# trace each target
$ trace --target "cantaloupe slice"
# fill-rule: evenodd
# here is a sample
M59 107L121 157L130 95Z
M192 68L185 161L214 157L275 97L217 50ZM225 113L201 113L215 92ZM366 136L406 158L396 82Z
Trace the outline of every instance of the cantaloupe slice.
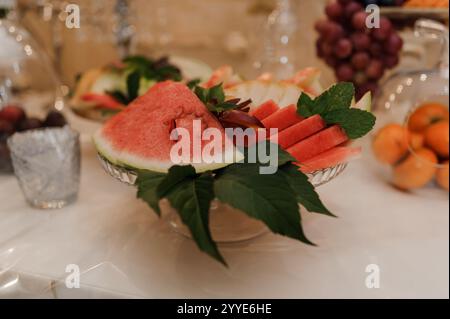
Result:
M282 149L286 149L293 145L310 136L320 131L326 127L326 123L325 122L320 115L315 115L285 129L278 134L278 143Z
M349 139L345 133L339 126L335 125L328 128L299 142L286 150L296 159L301 164L310 159L347 141Z
M300 170L305 173L310 173L330 167L333 167L343 163L345 163L355 159L359 157L361 153L361 148L359 147L355 148L351 147L337 146L310 159L298 165L300 166Z
M294 104L289 106L281 109L261 121L266 129L274 128L278 128L279 132L293 125L298 123L304 119L297 114L297 108Z
M250 116L251 115L257 118L257 119L261 121L273 114L279 110L279 106L272 100L270 100L257 107L259 108L254 109L254 111L250 112Z

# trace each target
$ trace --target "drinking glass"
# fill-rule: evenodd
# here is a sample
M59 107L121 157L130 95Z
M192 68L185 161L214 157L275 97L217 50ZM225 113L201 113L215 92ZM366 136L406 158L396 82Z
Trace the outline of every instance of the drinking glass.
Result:
M10 149L15 174L17 178L26 200L32 207L44 209L62 208L68 204L73 202L77 199L80 175L80 151L79 134L66 125L64 128L53 128L32 130L12 135L8 140L8 145Z

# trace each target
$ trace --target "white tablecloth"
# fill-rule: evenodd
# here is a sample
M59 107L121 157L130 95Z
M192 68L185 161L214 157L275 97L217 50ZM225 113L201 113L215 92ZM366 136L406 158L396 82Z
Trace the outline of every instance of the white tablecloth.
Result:
M104 173L89 142L84 139L81 186L78 202L61 210L41 211L27 207L14 176L0 176L0 297L34 297L63 298L94 297L241 298L350 298L449 297L449 222L448 195L435 190L426 196L411 195L394 190L375 176L364 159L350 164L342 176L319 189L320 194L331 210L338 215L338 219L303 212L304 226L309 237L319 247L310 247L296 241L270 234L244 244L220 247L229 265L228 269L201 253L191 241L172 232L164 221L158 219L136 196L134 188L119 183ZM81 288L69 289L65 286L67 264L77 264L81 271ZM380 286L377 290L366 287L366 266L375 263L380 269Z

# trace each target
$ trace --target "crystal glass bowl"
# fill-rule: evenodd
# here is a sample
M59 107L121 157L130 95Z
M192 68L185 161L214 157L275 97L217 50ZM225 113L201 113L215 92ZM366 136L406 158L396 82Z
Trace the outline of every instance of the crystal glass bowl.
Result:
M400 189L416 194L435 197L435 193L448 194L448 187L443 186L445 178L448 182L448 147L449 69L448 57L449 51L448 29L444 26L430 20L418 20L415 28L418 36L434 38L442 43L442 55L440 63L433 69L406 71L400 71L386 79L381 89L374 99L374 106L377 117L377 123L373 130L372 139L373 168L376 174L384 180ZM447 154L441 150L447 143ZM447 131L445 132L445 123L447 123Z
M212 202L210 210L210 227L212 236L215 241L220 244L233 243L245 241L255 238L268 232L267 227L261 222L251 218L240 211L220 202L216 200ZM130 185L134 185L137 177L136 173L132 170L114 164L98 153L98 157L105 171L114 178L122 182ZM188 228L184 225L176 212L166 200L162 200L159 205L164 219L170 224L174 231L186 237L191 238ZM311 183L315 186L320 186L330 181L342 173L348 164L344 163L336 166L317 171L307 174Z

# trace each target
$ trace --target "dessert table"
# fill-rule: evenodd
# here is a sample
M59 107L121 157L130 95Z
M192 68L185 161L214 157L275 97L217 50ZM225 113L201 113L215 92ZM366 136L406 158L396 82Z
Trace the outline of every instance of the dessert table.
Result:
M351 163L341 176L317 190L337 218L302 212L306 234L319 246L313 247L279 236L268 234L248 242L220 247L230 266L226 268L198 250L193 242L173 232L165 221L160 219L142 202L136 199L135 189L114 180L102 170L88 135L82 135L82 171L79 198L76 203L60 210L43 211L30 208L25 202L14 175L0 175L0 297L9 298L294 298L449 298L449 195L434 191L426 196L417 196L392 189L370 170L365 159ZM72 272L66 272L67 265L76 265L80 272L80 288L68 288L65 281ZM369 288L366 284L368 265L374 265L379 271L379 288Z

